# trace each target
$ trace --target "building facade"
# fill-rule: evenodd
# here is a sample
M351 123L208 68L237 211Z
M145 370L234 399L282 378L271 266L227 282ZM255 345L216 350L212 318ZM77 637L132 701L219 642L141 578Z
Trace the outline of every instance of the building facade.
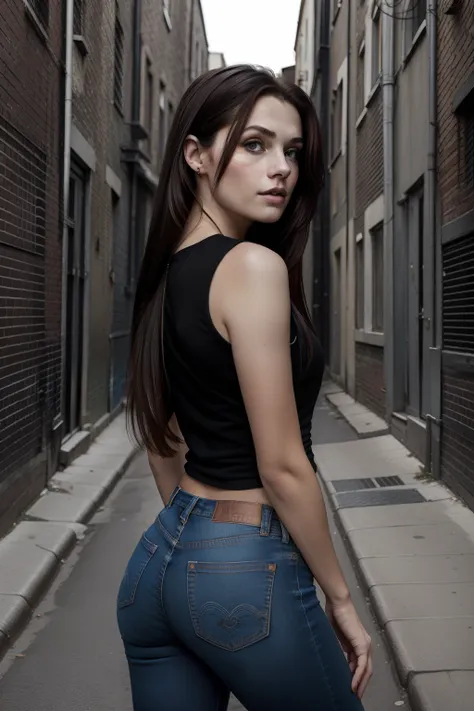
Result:
M60 439L61 385L61 302L62 142L61 138L62 106L61 97L63 52L61 11L58 3L45 4L34 0L5 0L0 7L0 151L0 536L29 501L40 492L56 469Z
M208 68L208 47L200 0L77 0L61 3L36 0L7 0L1 5L0 85L0 535L47 484L49 476L81 452L123 406L134 293L149 224L154 191L158 183L165 144L177 104L190 81ZM19 53L14 49L20 40L27 51Z
M439 3L437 31L437 104L439 199L438 212L440 220L441 288L437 301L440 314L442 337L441 368L441 387L442 409L440 426L435 421L433 428L440 431L439 475L474 508L474 359L474 283L473 279L474 247L474 56L473 47L474 25L474 3L455 1ZM436 465L436 450L433 458Z
M330 37L330 85L326 100L332 104L331 129L329 133L331 243L329 261L331 276L330 371L355 398L386 421L388 429L416 455L432 475L447 482L469 504L474 506L474 476L472 470L474 431L474 315L471 261L474 253L474 67L473 57L474 5L466 0L403 0L396 4L383 0L342 0L330 3L332 22ZM351 374L353 343L354 370Z

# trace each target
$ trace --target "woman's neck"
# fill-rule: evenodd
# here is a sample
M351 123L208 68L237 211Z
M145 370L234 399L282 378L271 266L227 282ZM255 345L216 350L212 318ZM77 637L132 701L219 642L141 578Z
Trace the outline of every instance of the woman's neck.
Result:
M196 202L192 208L184 230L183 241L191 237L193 241L197 241L217 232L236 239L244 239L250 224L239 216L230 215L215 205L202 207Z

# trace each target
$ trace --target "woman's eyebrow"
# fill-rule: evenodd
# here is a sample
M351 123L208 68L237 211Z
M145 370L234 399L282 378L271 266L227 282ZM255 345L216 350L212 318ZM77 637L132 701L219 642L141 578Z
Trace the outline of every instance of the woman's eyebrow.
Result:
M245 128L244 132L252 130L257 131L271 138L276 138L276 133L265 127L258 125L252 125ZM288 142L292 143L303 143L303 138L298 136L293 138Z

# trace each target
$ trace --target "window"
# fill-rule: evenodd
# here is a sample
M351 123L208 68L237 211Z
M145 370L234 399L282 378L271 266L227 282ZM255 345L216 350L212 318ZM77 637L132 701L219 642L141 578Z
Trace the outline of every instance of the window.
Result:
M371 81L371 87L373 87L380 77L382 70L382 14L379 7L375 6L376 8L373 15L372 22L372 61L371 66L372 70Z
M84 35L84 30L85 0L74 0L73 26L73 34L79 36Z
M405 32L405 54L409 50L418 31L423 23L426 19L427 9L427 0L408 0L406 7L405 20L404 18Z
M356 82L357 80L356 93L356 105L357 117L359 117L365 106L365 39L363 39L359 46L357 65L357 75Z
M34 13L37 19L44 28L48 27L49 21L49 0L26 0L26 4Z
M356 328L362 330L364 327L364 285L365 281L364 260L364 243L362 235L359 235L356 244Z
M342 130L343 108L343 81L340 81L337 88L334 93L333 98L331 122L332 159L334 160L342 148Z
M383 311L384 313L384 251L383 228L383 222L371 231L372 255L372 331L379 332L383 332L384 328Z
M114 104L119 111L123 111L123 74L124 52L124 31L120 20L118 4L116 0L115 7L116 11L115 22L115 36L114 59Z
M152 70L152 66L150 58L146 55L145 62L144 93L143 120L144 127L148 133L148 137L146 141L146 146L148 154L151 154L152 144L153 120L153 102L154 82Z
M161 81L160 83L159 110L159 144L158 148L159 152L159 160L160 166L164 157L167 133L166 120L166 111L165 90L165 86Z

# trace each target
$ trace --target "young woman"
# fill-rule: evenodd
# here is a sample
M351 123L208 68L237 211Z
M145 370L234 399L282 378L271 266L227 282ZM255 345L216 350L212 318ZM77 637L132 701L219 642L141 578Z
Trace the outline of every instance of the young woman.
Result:
M144 444L165 508L144 534L130 560L118 593L118 620L130 669L134 711L225 711L232 691L248 711L361 711L361 698L372 672L370 640L357 615L333 548L311 448L311 420L323 373L323 358L304 303L301 262L323 177L320 132L312 104L300 88L282 85L270 72L243 65L212 71L197 79L183 96L171 129L135 301L130 368L129 409L137 438ZM317 600L313 577L326 597L326 615Z

